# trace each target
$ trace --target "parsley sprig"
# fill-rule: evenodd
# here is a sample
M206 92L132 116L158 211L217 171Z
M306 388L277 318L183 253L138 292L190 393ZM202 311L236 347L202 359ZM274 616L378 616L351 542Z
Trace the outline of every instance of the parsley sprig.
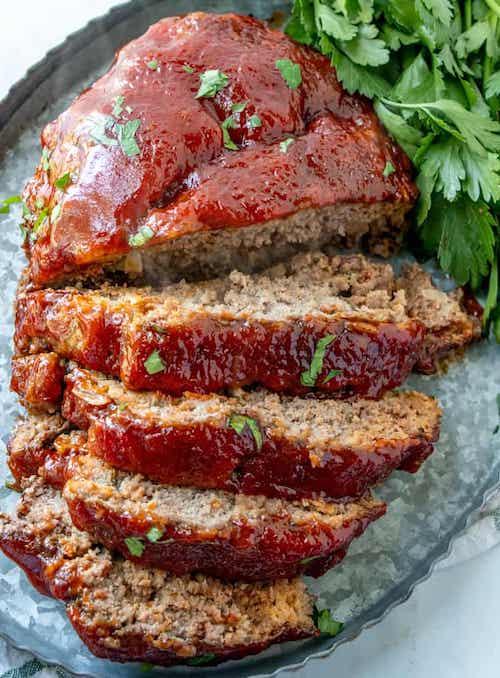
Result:
M359 92L373 99L377 113L389 132L405 150L416 168L420 196L416 214L416 232L423 253L436 256L442 268L452 274L458 284L469 284L475 289L486 283L489 289L485 317L486 323L492 321L495 334L500 339L500 304L497 267L500 248L500 0L385 0L295 0L287 32L299 42L313 46L330 58L340 81L349 92ZM388 178L394 165L388 160L383 174Z

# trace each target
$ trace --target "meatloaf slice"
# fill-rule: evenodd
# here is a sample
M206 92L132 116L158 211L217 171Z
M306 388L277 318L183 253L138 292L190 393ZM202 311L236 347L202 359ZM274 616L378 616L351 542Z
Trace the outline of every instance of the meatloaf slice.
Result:
M332 256L316 253L295 257L288 264L276 266L261 274L250 276L235 272L227 277L195 285L185 283L163 287L160 291L147 288L104 287L97 291L72 288L62 290L20 291L17 302L15 347L18 355L49 349L86 367L121 378L128 387L136 389L156 389L177 395L185 391L210 392L257 382L274 391L301 394L312 392L343 396L354 394L376 397L402 383L416 362L427 371L437 368L437 359L481 336L481 322L466 310L461 290L448 295L433 286L429 276L415 265L397 279L392 268L360 256Z
M351 541L362 533L370 523L385 514L385 504L375 500L368 494L355 503L331 503L310 500L290 501L211 490L155 484L141 476L118 471L82 449L82 455L73 458L67 472L68 479L63 491L73 521L78 528L88 532L99 542L137 563L154 566L178 574L198 572L231 580L239 579L250 581L286 578L300 574L319 576L343 559Z
M440 410L434 398L415 392L391 392L378 401L364 400L333 401L305 399L281 396L260 391L250 392L239 391L232 396L186 394L179 399L155 393L129 391L119 382L85 370L73 369L67 376L62 414L77 427L89 430L89 451L117 468L142 474L161 483L219 489L293 499L312 497L346 499L360 497L369 486L379 483L396 467L414 472L432 451L439 434Z
M410 163L385 132L367 99L343 91L327 58L250 17L196 13L187 16L166 18L120 50L108 73L81 94L57 120L47 125L42 134L43 159L23 193L32 215L27 221L29 236L26 240L33 283L41 285L98 273L103 267L133 272L160 267L165 275L208 274L241 265L254 267L271 258L285 258L294 246L313 248L331 240L350 246L364 236L381 252L400 241L404 230L404 217L416 199L416 189L410 178ZM288 60L300 74L295 83L287 82L279 67ZM207 78L215 75L217 82L203 91ZM391 174L384 171L389 164L395 168Z
M141 567L120 559L93 543L90 537L74 528L59 492L43 484L39 479L31 478L26 484L16 517L0 515L0 548L23 568L33 584L41 592L65 601L68 617L83 641L95 655L116 661L145 661L157 664L216 662L259 652L273 643L307 637L317 634L312 619L312 600L301 580L282 580L266 583L230 583L199 575L173 576L156 569Z
M21 403L32 411L45 411L52 412L58 409L62 398L63 382L65 371L64 362L54 351L36 354L16 357L12 359L11 381L10 385L11 389L20 395Z

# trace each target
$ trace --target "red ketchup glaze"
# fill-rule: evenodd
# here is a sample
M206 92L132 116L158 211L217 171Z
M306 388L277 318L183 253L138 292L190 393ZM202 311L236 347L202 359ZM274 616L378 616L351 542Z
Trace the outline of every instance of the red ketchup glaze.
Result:
M60 402L62 398L63 382L65 371L64 365L58 355L54 353L43 353L39 354L12 358L12 364L10 388L21 396L21 400L25 406L35 409L54 409Z
M92 499L86 501L69 497L67 501L72 520L77 528L85 531L109 549L118 551L126 558L140 564L153 566L177 574L198 572L224 579L253 581L292 577L302 574L318 577L343 558L351 541L365 530L369 523L385 514L385 504L378 504L364 517L345 520L341 527L335 529L318 519L303 526L295 525L277 515L271 520L263 520L258 527L244 521L232 523L223 537L217 534L201 533L186 528L178 529L171 525L163 526L162 543L150 543L146 536L153 525L147 518L141 519L114 511L103 505L92 505ZM128 537L138 537L144 541L144 550L140 558L131 554L125 542Z
M346 397L354 394L374 398L401 384L411 371L418 357L426 330L417 320L399 324L350 320L323 321L311 319L282 322L217 321L209 318L180 327L166 327L159 332L151 326L142 328L127 337L127 362L122 364L122 381L132 389L157 389L167 393L180 394L186 390L205 393L247 384L258 383L273 391L299 395L315 392ZM326 349L322 368L314 387L303 386L300 376L309 369L318 341L327 335L332 335L336 338ZM148 373L145 364L149 355L156 350L163 359L165 369L152 375ZM339 374L324 383L330 370L339 370Z
M49 219L37 232L36 242L27 239L33 282L40 285L96 263L110 261L130 251L129 238L146 224L155 232L147 247L190 233L230 226L239 227L287 216L301 209L345 202L370 204L377 201L412 202L417 192L409 177L409 162L383 130L367 100L343 92L328 59L249 16L199 14L164 19L151 27L146 34L120 50L109 72L78 97L66 112L42 131L42 143L49 151L50 173L39 166L23 195L37 219L36 201L42 198L47 206L61 205L60 216L52 223ZM120 124L140 121L135 137L141 153L129 157L118 145L103 145L92 138L94 120L113 115ZM202 72L219 69L228 76L228 85L213 98L196 98ZM302 84L296 89L289 88L275 65L276 59L288 59L301 66ZM246 102L246 109L237 115L229 134L242 149L234 152L224 148L221 124L232 112L232 104ZM56 188L53 180L70 171L73 182L63 192ZM278 144L290 136L296 140L284 154ZM247 123L253 114L258 114L263 125L254 128ZM113 113L114 99L124 96L122 111ZM385 162L391 162L397 171L384 177ZM159 63L154 71L146 65L154 59Z
M79 365L121 378L129 388L158 390L176 395L188 391L206 393L258 382L273 391L302 395L312 392L342 397L355 394L376 398L404 381L419 358L425 335L425 328L416 319L400 323L335 319L331 320L307 319L278 322L227 320L209 317L178 326L161 323L132 323L133 310L118 310L111 305L71 292L42 290L24 295L17 303L15 344L18 352L28 352L34 339L39 340L63 357L77 361ZM336 336L325 352L323 367L313 388L301 384L301 374L309 369L318 341L328 334ZM163 370L154 374L148 374L145 363L153 351L158 351L165 365ZM339 374L324 384L330 370L340 370Z

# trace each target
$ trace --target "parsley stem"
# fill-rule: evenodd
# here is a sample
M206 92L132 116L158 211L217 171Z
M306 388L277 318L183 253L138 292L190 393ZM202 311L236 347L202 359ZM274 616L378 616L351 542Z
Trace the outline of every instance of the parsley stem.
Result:
M465 0L464 14L464 18L465 30L467 30L471 28L472 24L472 0Z
M496 0L485 0L485 2L493 13L498 17L500 18L500 5L498 4L497 4Z

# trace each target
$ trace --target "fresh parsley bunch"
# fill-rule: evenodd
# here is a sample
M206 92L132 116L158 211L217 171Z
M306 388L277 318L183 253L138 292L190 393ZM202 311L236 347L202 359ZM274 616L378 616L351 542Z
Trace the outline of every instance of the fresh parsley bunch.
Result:
M349 92L359 92L373 99L377 114L389 132L405 150L416 168L420 197L416 212L417 236L424 253L436 256L442 268L453 276L458 284L468 284L475 290L488 281L485 324L492 321L496 337L500 342L500 306L498 278L498 265L500 250L500 0L343 0L294 0L292 14L286 30L295 40L314 47L330 58L340 81Z

